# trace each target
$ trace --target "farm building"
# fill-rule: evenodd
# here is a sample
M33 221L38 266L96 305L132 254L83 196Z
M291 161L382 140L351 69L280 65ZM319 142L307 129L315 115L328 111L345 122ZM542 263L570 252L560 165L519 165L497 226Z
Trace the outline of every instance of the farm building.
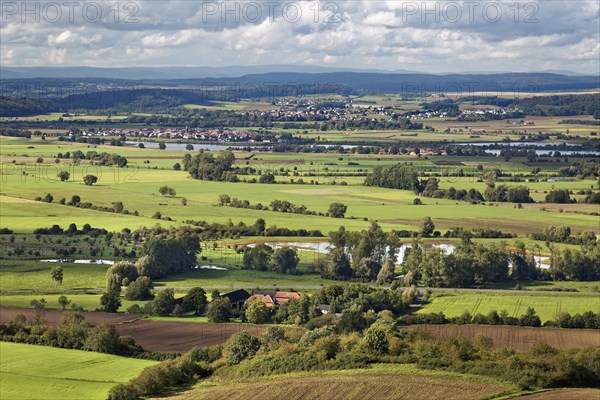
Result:
M252 294L245 302L250 302L258 299L266 305L270 307L276 306L287 303L292 299L300 299L301 295L296 292L270 291L272 292L255 291L254 290Z
M240 289L238 290L234 291L221 295L221 297L225 297L229 299L231 304L232 308L237 308L237 309L241 308L251 295L244 289Z

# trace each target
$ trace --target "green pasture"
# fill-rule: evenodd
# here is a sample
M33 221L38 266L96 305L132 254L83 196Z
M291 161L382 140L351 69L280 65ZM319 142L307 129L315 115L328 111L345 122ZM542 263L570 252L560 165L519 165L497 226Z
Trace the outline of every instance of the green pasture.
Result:
M51 309L62 309L62 306L58 303L58 299L62 294L53 294L40 293L36 294L22 294L0 295L0 307L7 307L26 308L30 307L30 302L35 299L39 300L42 298L46 300L46 308ZM92 311L100 307L100 294L70 294L66 293L67 298L71 301L70 307L72 303L80 306L85 310Z
M56 263L40 262L32 260L28 261L12 260L2 260L0 268L0 290L5 291L24 291L28 290L47 291L60 291L94 289L103 289L106 285L105 274L110 265L92 264ZM62 285L55 285L51 278L50 272L52 267L59 265L63 268L64 279Z
M504 294L487 292L470 293L466 294L457 292L436 295L430 303L425 305L418 313L433 313L442 312L448 317L456 317L467 311L472 314L481 313L485 315L491 310L506 310L510 316L518 317L526 313L528 307L533 307L542 321L555 320L560 313L567 312L572 314L592 311L596 313L600 311L600 297L596 294L584 295L564 293L565 292L544 294L536 293L517 293L513 292Z
M7 307L26 308L30 307L30 302L35 299L39 300L42 298L46 300L46 308L51 309L62 309L62 306L58 303L58 299L62 294L56 294L38 293L36 294L20 294L0 295L0 307ZM100 307L100 294L84 294L78 293L74 294L68 293L64 293L71 302L68 306L69 309L73 303L81 307L86 311L94 311ZM122 298L122 305L119 311L123 312L135 303L141 306L145 305L145 301L129 301Z
M157 363L152 361L122 357L98 353L23 344L0 342L0 398L15 400L58 400L105 399L109 390L118 383L125 382L138 375L141 370Z
M34 228L60 224L66 226L72 222L81 225L85 223L112 230L160 224L164 226L177 225L186 220L205 220L211 222L242 221L252 225L257 218L264 218L268 224L295 229L319 229L325 234L343 224L349 230L364 229L370 223L364 219L378 221L384 229L414 229L425 216L431 216L439 229L444 229L458 226L471 227L480 226L482 220L503 230L521 233L540 231L547 225L569 225L575 231L598 229L597 216L515 208L513 204L503 204L497 208L443 199L424 198L422 206L413 206L414 192L353 185L348 186L283 184L267 185L259 184L194 181L185 171L157 170L132 167L122 169L92 165L71 165L17 166L3 163L2 188L2 226L21 232L31 232ZM310 210L325 213L332 202L342 202L348 206L345 220L319 216L302 216L266 211L239 209L218 206L217 201L221 193L267 206L273 199L286 200L298 205L303 204ZM139 211L139 217L65 206L56 203L63 197L68 201L73 195L79 195L83 202L90 202L99 206L112 207L113 202L122 201L129 212ZM592 186L592 181L531 183L538 191L552 187L583 188ZM451 182L442 182L442 187L451 185L469 187L485 184L457 178ZM175 198L162 197L157 190L165 184L175 188L178 194ZM83 176L89 174L98 175L99 181L93 187L82 184ZM60 182L55 175L63 168L71 173L70 181ZM49 192L55 198L53 203L33 202L35 197L43 197ZM173 222L151 218L158 211L164 217L170 217ZM315 177L322 183L334 179ZM187 207L181 204L181 198L187 198Z
M316 288L336 282L320 278L319 271L311 270L324 256L314 252L300 251L299 275L280 274L268 271L241 270L242 256L231 249L205 248L200 255L207 259L198 259L199 265L207 265L225 268L227 270L195 269L155 280L154 284L156 288L167 287L184 290L197 286L203 287L234 288L243 287L251 289L256 287L271 288ZM106 280L105 276L109 265L95 264L51 263L32 260L4 259L0 266L0 291L7 293L22 293L33 292L42 295L49 293L79 293L83 291L96 291L104 289ZM63 283L57 286L52 280L50 273L52 266L60 265L63 269ZM96 302L94 308L98 306Z

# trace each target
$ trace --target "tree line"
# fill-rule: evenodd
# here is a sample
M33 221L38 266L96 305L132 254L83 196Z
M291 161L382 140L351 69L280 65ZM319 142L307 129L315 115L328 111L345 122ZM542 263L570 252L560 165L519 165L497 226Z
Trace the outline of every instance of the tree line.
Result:
M424 314L419 314L405 315L403 318L406 323L411 324L456 324L463 325L467 324L488 325L523 326L538 327L542 326L581 329L600 329L600 313L596 313L592 311L588 311L581 314L560 313L555 320L549 320L542 322L536 313L534 308L528 307L527 311L522 315L518 317L511 317L506 310L492 310L485 315L479 313L472 315L467 311L457 317L447 318L443 312Z
M175 356L167 353L155 353L144 350L141 346L137 345L131 337L123 337L119 335L114 326L104 322L94 326L86 320L83 314L77 311L71 310L65 312L57 326L49 326L45 319L46 311L44 298L32 300L33 315L29 318L19 314L11 321L0 325L0 340L10 342L47 346L69 349L84 350L130 357L161 360Z
M406 163L403 163L388 167L377 166L373 170L365 179L364 184L367 186L374 186L404 190L409 190L426 197L441 198L468 201L472 203L477 203L483 201L523 203L531 203L533 200L530 195L530 189L526 186L521 185L513 186L509 186L504 184L496 185L493 180L487 181L487 187L484 194L473 188L468 190L464 189L457 190L453 187L446 190L439 188L439 181L435 176L424 180L419 180L419 173L415 167Z
M329 216L335 218L344 218L347 208L347 206L342 203L331 203L327 213L312 211L308 210L306 206L294 204L286 200L272 200L269 206L258 203L253 205L247 200L241 200L236 197L231 198L228 194L224 194L219 196L218 204L221 206L227 206L235 208L240 208L278 212L285 213L289 213L307 215Z

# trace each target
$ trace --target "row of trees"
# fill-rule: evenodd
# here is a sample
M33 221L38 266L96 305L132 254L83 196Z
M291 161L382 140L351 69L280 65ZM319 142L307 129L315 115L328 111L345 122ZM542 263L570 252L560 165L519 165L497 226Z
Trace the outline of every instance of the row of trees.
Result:
M224 223L210 223L205 221L187 220L183 222L199 228L198 236L204 240L226 238L238 238L244 236L283 236L290 237L294 236L303 237L324 237L321 231L317 230L295 229L291 229L274 225L267 227L266 222L263 218L258 218L253 225L247 225L242 221L235 224L231 221Z
M551 244L550 248L551 252L550 267L547 271L550 279L555 280L595 281L600 280L600 244L597 242L583 245L579 250L566 249L561 251Z
M531 237L536 240L540 240L548 242L553 242L566 243L580 245L594 245L597 241L595 232L591 231L585 231L581 232L576 235L571 235L571 228L568 226L562 226L558 227L554 226L546 226L542 232L531 233Z
M496 186L492 179L489 181L484 194L472 188L468 190L463 189L457 190L452 187L447 190L439 188L439 180L434 177L419 181L419 174L416 168L410 164L405 163L401 163L390 167L375 167L371 173L365 178L364 184L368 186L374 186L406 190L410 190L427 197L444 198L468 201L474 203L484 201L524 203L533 203L528 186L508 186L504 184Z
M58 159L88 160L94 161L96 163L103 166L115 166L123 168L127 166L128 160L124 157L120 155L115 153L111 153L103 152L99 153L95 151L89 151L85 153L79 150L75 150L77 151L62 153L58 153L56 157Z
M299 257L295 248L288 246L283 246L275 250L271 246L261 243L253 247L248 247L244 250L243 261L243 268L261 271L273 271L279 273L284 273L293 274L297 273L297 268L299 261Z
M353 279L365 281L377 281L381 283L390 283L393 278L397 254L401 245L399 238L395 233L385 233L377 223L372 223L369 229L358 232L347 232L343 226L337 231L329 233L332 247L322 271L322 277L330 279L339 279L344 280Z
M185 234L178 237L155 237L148 240L142 245L142 256L137 260L135 264L127 261L122 261L114 263L107 271L107 291L120 291L121 286L128 286L140 277L155 278L159 278L174 273L181 272L192 267L196 264L196 254L201 251L199 241L196 236L189 234Z
M518 256L508 251L504 245L495 244L490 246L472 243L466 236L451 254L447 254L444 249L434 248L426 252L422 248L418 240L413 241L409 254L402 265L405 284L418 284L430 287L469 287L475 284L482 284L507 281L509 277L509 266L511 259L515 259L516 268L514 270L515 278L526 279L535 274L535 264L533 257L525 255L524 250Z
M300 214L305 215L325 215L321 212L312 211L308 210L306 206L294 204L286 200L272 200L269 206L258 203L253 205L247 200L241 200L236 197L232 198L226 194L219 195L219 205L223 206L227 206L235 208L242 208L267 211L270 210L276 212ZM330 204L328 211L326 215L331 217L336 218L344 218L345 214L347 210L347 206L342 203L336 202Z
M518 317L511 317L506 310L502 310L499 314L495 309L491 311L486 315L478 313L473 316L467 311L457 317L447 318L442 312L426 314L417 314L404 316L404 321L411 324L455 324L464 325L468 324L491 325L529 326L530 327L540 327L542 323L534 308L528 307L526 313ZM592 317L595 317L592 312ZM594 325L597 323L594 321Z
M488 183L484 193L484 197L486 201L521 203L532 203L533 201L530 195L529 187L521 185L513 186L508 186L504 184L498 185L497 186L493 183Z
M141 347L136 345L133 339L119 336L114 326L104 322L94 326L85 320L84 316L80 313L75 311L66 311L56 327L48 326L45 320L45 299L31 301L34 312L33 317L29 320L23 315L19 315L13 320L5 324L0 324L0 340L5 341L49 346L70 349L75 349L130 356L135 356L140 354L144 351Z

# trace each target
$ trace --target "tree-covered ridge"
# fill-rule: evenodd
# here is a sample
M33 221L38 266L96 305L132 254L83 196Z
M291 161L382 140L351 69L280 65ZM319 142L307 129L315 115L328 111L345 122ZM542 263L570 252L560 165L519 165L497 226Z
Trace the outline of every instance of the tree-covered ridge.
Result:
M0 96L0 117L15 117L42 114L57 110L59 107L55 101L48 99L32 97L24 97Z

